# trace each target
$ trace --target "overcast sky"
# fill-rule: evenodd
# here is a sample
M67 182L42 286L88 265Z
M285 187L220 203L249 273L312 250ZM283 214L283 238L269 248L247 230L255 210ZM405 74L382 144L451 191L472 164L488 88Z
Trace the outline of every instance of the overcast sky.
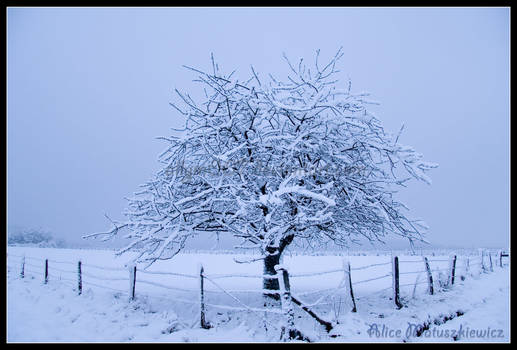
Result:
M405 128L400 140L422 153L427 161L439 163L439 168L429 172L433 185L413 182L399 197L411 208L410 215L424 219L430 227L427 238L434 245L476 247L506 247L509 238L509 8L7 8L8 85L7 154L8 226L45 227L76 245L82 243L80 236L110 228L104 212L116 219L123 219L124 197L130 195L159 168L157 157L166 145L155 137L169 135L172 127L181 127L183 120L170 105L174 88L197 92L193 74L181 67L187 65L209 70L211 52L224 72L236 69L239 75L248 76L250 64L260 73L287 74L283 51L292 59L314 60L316 49L321 49L321 59L328 59L343 45L345 54L340 62L342 83L351 78L353 91L368 91L381 105L374 111L389 131L397 131L404 122Z

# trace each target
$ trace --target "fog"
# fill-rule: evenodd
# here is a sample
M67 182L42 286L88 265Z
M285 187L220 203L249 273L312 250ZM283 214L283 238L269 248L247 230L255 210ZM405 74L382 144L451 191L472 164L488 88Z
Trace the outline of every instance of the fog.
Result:
M198 93L194 75L181 65L210 69L212 52L222 70L248 77L251 65L262 74L286 75L288 68L282 56L313 61L317 49L321 49L321 59L330 59L342 45L345 53L339 64L343 85L350 77L353 91L367 91L381 104L373 109L387 129L395 132L404 124L401 142L412 146L428 160L440 165L429 174L433 181L431 186L413 181L399 196L411 208L410 216L424 219L430 228L426 238L435 246L472 247L508 247L509 240L509 8L13 8L7 8L7 226L44 227L73 245L108 247L108 243L82 240L81 235L107 230L110 225L104 214L120 220L126 204L124 197L130 195L160 167L157 158L166 145L155 137L170 135L172 127L181 127L184 119L169 104L174 98L174 88ZM212 238L202 237L190 247L208 248L215 244ZM220 247L231 247L232 242L221 239Z

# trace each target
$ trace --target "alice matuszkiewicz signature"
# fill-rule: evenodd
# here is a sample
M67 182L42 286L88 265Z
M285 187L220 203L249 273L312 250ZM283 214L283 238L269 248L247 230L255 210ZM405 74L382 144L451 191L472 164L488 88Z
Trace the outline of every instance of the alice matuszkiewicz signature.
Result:
M407 329L393 329L383 324L381 325L374 323L369 325L369 328L367 332L370 338L403 338L401 337L409 338L413 337L430 338L443 338L466 339L487 339L504 338L504 333L502 329L493 329L489 327L482 329L475 329L461 325L456 329L422 329L423 326L409 323Z

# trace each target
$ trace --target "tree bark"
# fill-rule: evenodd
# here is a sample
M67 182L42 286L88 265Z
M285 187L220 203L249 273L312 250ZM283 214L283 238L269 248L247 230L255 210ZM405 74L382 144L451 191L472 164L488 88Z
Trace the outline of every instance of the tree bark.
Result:
M266 250L268 254L264 259L264 275L276 275L275 266L279 264L281 259L281 256L286 247L292 242L294 238L294 234L291 234L282 239L278 247L267 247ZM268 290L274 291L276 293L269 293L265 292L264 295L265 302L264 306L280 306L279 283L278 279L263 278L263 289Z
M276 271L274 267L279 264L280 260L281 254L277 248L268 248L268 252L271 255L267 255L264 260L264 275L276 275ZM279 283L278 279L274 279L264 278L263 281L263 289L275 291L279 291ZM268 299L277 301L281 300L279 294L275 293L267 294L269 293L264 293L264 297L268 300Z

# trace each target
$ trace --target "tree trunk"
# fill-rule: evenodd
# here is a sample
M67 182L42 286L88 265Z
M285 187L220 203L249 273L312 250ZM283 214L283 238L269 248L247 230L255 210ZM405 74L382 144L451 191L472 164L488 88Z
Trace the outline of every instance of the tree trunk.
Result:
M279 247L267 247L266 251L270 254L264 258L264 275L276 275L275 266L280 263L281 256L286 247L292 242L294 238L294 234L292 234L287 236L280 241ZM268 290L275 291L275 293L264 293L264 306L269 307L280 307L279 280L275 278L276 279L263 278L263 289Z
M264 275L276 275L276 271L274 267L280 263L280 259L281 255L277 248L271 248L270 255L266 256L264 260ZM263 278L263 289L275 291L279 291L279 279L273 279ZM280 295L276 293L264 293L265 301L265 306L279 305ZM268 250L269 253L269 247Z

